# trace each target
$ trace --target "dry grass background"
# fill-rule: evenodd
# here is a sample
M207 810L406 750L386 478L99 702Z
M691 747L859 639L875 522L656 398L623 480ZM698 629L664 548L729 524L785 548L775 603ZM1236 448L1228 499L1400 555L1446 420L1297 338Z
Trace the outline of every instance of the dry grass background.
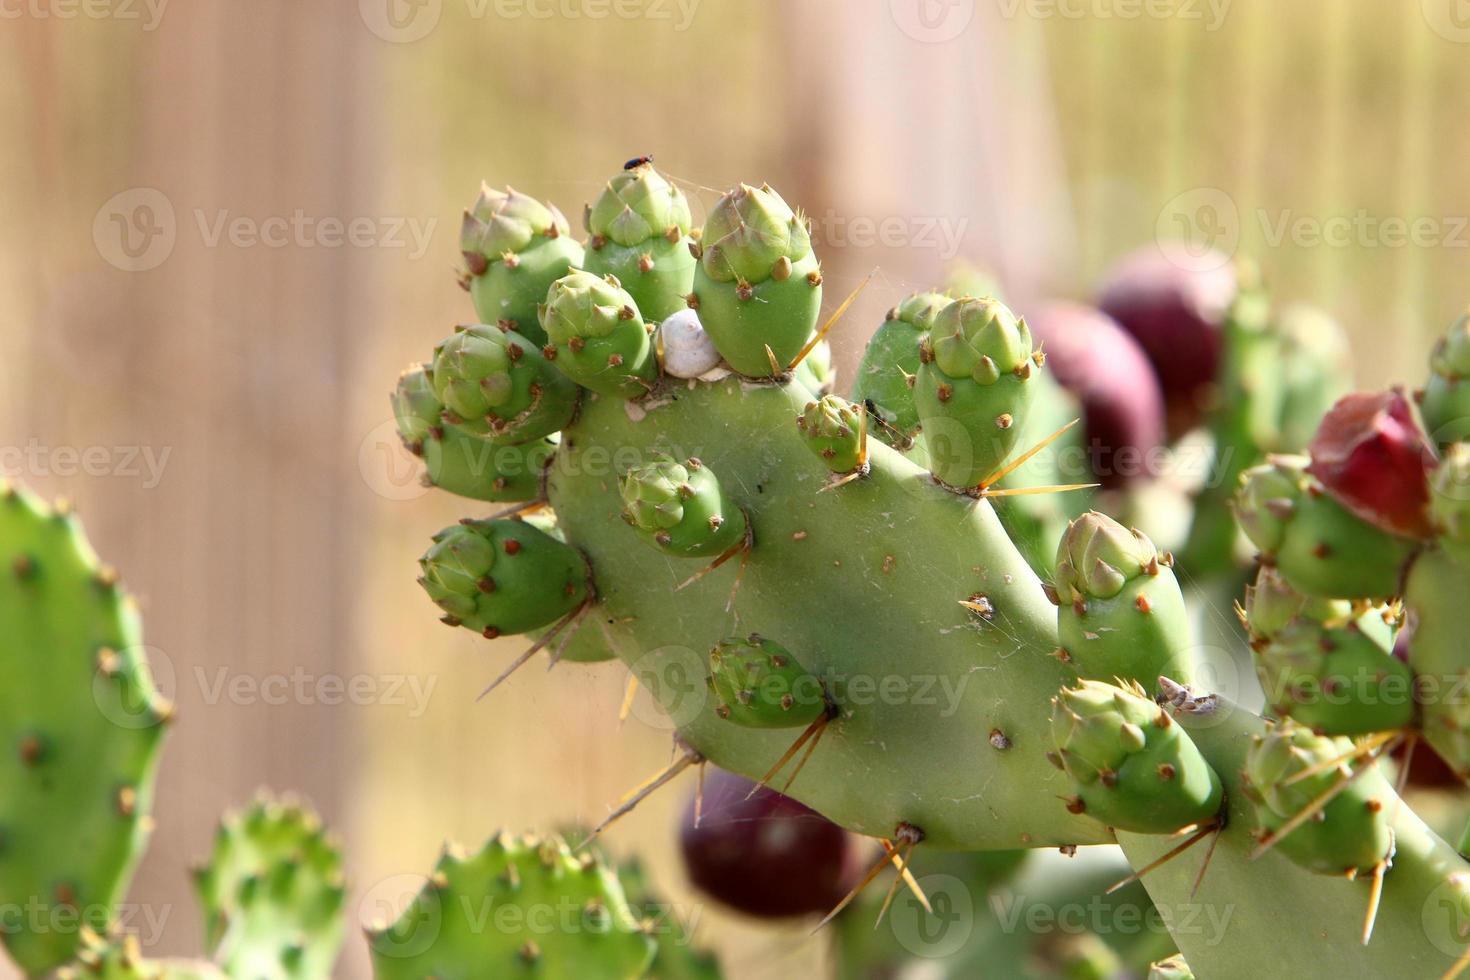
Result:
M183 870L205 851L217 813L264 785L304 792L343 834L357 893L370 907L401 873L427 870L443 837L477 840L494 829L597 819L619 792L666 760L668 737L654 725L615 722L624 676L618 667L533 669L483 705L471 699L515 648L438 627L411 577L427 533L476 508L438 493L406 500L403 470L386 468L386 392L395 373L470 312L452 281L458 216L481 176L556 200L573 216L624 157L651 151L706 207L730 181L768 179L818 217L832 297L879 270L837 344L850 367L870 326L903 291L938 277L944 257L933 247L862 246L823 215L900 220L910 235L931 218L964 233L964 252L1001 270L1020 308L1046 294L1085 294L1118 254L1151 238L1168 202L1197 188L1219 188L1238 210L1241 252L1257 255L1283 296L1324 304L1354 332L1365 384L1417 378L1430 335L1463 305L1468 233L1433 247L1271 245L1258 215L1436 217L1445 236L1470 209L1464 170L1470 48L1435 33L1414 3L1234 0L1217 31L1187 17L1131 19L1034 15L1055 7L975 0L971 25L953 41L925 44L899 29L906 0L811 0L773 5L701 0L684 30L674 20L474 15L471 0L442 0L437 28L411 44L375 37L354 4L276 0L170 4L153 31L134 20L36 17L39 1L0 30L0 447L141 447L169 457L156 487L132 475L61 475L54 452L18 474L44 492L76 499L98 546L143 597L158 659L170 665L181 717L165 756L155 838L132 895L168 923L153 953L197 951L200 931ZM436 221L422 256L402 247L212 246L199 222L293 214ZM139 186L160 190L174 210L178 241L152 271L122 272L93 241L94 217L112 195ZM255 683L301 669L309 675L434 685L426 704L325 705L314 699L215 696L221 678ZM704 908L705 929L736 977L782 976L820 962L820 947L799 929L770 933ZM687 903L670 837L682 792L653 799L610 835L615 849L646 854L660 883ZM366 955L353 937L340 975L366 976Z

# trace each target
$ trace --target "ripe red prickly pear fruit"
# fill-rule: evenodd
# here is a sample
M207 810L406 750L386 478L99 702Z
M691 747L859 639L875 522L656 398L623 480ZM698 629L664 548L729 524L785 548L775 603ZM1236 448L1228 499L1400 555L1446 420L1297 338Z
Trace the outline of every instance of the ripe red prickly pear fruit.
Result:
M1110 317L1096 309L1079 303L1055 302L1045 306L1030 320L1034 336L1041 342L1048 365L1062 385L1077 395L1083 406L1089 457L1094 475L1106 486L1118 486L1150 476L1149 463L1155 451L1163 442L1165 425L1163 395L1150 361L1136 341Z
M695 801L691 798L681 821L680 848L690 880L698 889L730 908L760 918L781 918L826 913L840 901L862 874L865 855L847 832L808 807L765 786L746 798L756 783L710 765L704 781L702 817L695 827Z
M1307 469L1343 506L1360 518L1388 532L1409 538L1426 537L1433 533L1427 512L1429 500L1428 473L1435 459L1402 392L1396 391L1350 394L1340 399L1324 417L1310 448L1311 463Z
M1222 323L1238 289L1235 272L1224 255L1201 257L1179 242L1141 248L1122 258L1105 281L1096 304L1136 339L1155 369L1164 395L1170 434L1175 437L1197 424L1207 406L1220 366Z

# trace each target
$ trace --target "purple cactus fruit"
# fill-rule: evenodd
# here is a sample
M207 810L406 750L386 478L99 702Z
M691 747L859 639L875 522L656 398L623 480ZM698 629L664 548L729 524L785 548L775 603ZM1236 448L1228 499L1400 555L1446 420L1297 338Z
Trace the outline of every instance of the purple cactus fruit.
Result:
M763 786L747 799L754 782L710 765L705 779L702 818L695 827L695 801L691 798L682 819L680 845L689 880L706 895L738 911L765 919L828 913L858 881L863 871L864 853L846 831L799 802Z
M1084 411L1088 452L1094 474L1106 486L1117 486L1151 474L1154 451L1165 441L1164 399L1151 363L1134 339L1109 316L1091 307L1072 302L1052 302L1028 319L1034 335L1041 341L1047 365L1061 384L1078 396Z
M1238 289L1235 272L1225 255L1204 259L1180 242L1143 247L1122 258L1104 282L1097 305L1136 339L1157 373L1164 396L1170 435L1177 436L1197 425L1207 408L1220 366L1223 322Z
M1435 460L1402 392L1396 391L1350 394L1338 400L1323 419L1310 446L1311 465L1307 468L1329 493L1355 515L1385 531L1407 537L1427 537L1433 532L1427 513L1429 498L1428 473Z

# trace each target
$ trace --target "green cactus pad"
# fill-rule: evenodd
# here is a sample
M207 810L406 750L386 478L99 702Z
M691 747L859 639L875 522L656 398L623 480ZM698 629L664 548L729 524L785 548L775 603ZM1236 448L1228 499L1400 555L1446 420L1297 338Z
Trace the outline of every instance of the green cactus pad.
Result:
M579 551L526 522L515 520L467 520L439 532L420 561L422 588L445 614L444 621L480 632L488 638L539 630L579 609L591 596L590 574L586 560Z
M1308 460L1298 456L1271 456L1266 463L1245 471L1233 505L1241 528L1260 551L1262 560L1275 566L1293 587L1309 595L1330 598L1386 598L1397 594L1402 569L1414 549L1413 542L1386 533L1357 518L1323 491L1322 486L1305 472Z
M537 318L537 306L544 301L550 284L583 264L583 248L571 235L566 219L555 207L508 188L503 193L482 183L479 198L465 213L461 229L460 248L466 264L465 281L481 323L504 326L532 340L538 348L546 342Z
M853 388L853 400L861 404L871 403L881 418L899 433L910 437L919 425L918 411L915 405L912 384L919 367L919 343L928 334L939 311L953 301L950 296L934 292L913 293L891 310L866 346ZM895 436L880 429L877 434L891 444Z
M539 494L541 475L557 443L545 438L506 446L443 421L443 407L435 395L424 366L404 372L391 397L399 434L406 448L425 462L425 478L429 484L467 498L495 502L519 502L533 499Z
M629 980L644 976L654 959L656 946L634 917L616 874L591 855L578 859L560 838L516 838L497 834L475 855L463 855L448 847L429 880L394 924L371 927L367 932L376 980L464 980L521 976L565 980Z
M617 875L633 915L657 944L655 958L642 980L721 980L723 975L719 962L713 953L694 945L691 933L694 921L684 921L680 914L681 907L655 891L641 862L631 858L617 863Z
M667 456L658 456L648 463L631 469L620 482L624 519L660 550L682 557L708 557L721 554L740 542L747 532L746 520L742 511L727 499L714 472L700 460L692 457L680 463Z
M231 975L274 980L330 977L345 932L345 891L340 850L325 832L315 812L295 801L261 797L242 813L228 814L218 827L210 860L194 872L195 889L205 914L205 944Z
M53 511L29 493L0 482L0 661L5 679L0 692L0 910L13 910L0 919L0 941L26 974L43 974L76 956L83 926L105 933L145 845L160 747L171 710L154 686L136 604L118 585L116 573L100 564L75 516L62 505Z
M614 276L602 278L587 272L575 271L553 283L538 314L550 341L542 353L576 383L612 397L635 398L649 393L658 377L659 368L651 336L653 325L645 322L634 299Z
M811 451L819 457L827 468L838 474L852 473L865 464L867 428L861 407L835 395L828 395L809 403L797 418L797 426Z
M1027 421L1035 385L1030 383L1042 360L1033 349L1030 329L997 299L964 297L937 311L930 334L921 342L920 359L913 395L924 432L931 472L943 483L956 488L974 488L992 474L1013 451Z
M819 678L808 672L785 647L755 634L747 637L722 640L709 654L709 685L717 700L716 712L721 717L749 728L785 728L806 726L828 713L827 694Z
M697 308L703 327L732 369L753 378L782 373L811 337L820 310L822 277L804 218L767 185L757 188L742 184L723 195L712 210L703 229L690 305Z
M1255 808L1258 839L1264 842L1272 839L1289 819L1306 809L1312 802L1349 775L1346 764L1287 783L1291 777L1315 765L1350 754L1354 744L1346 738L1317 735L1301 725L1285 722L1269 727L1264 734L1256 737L1246 759L1243 775L1246 795ZM1395 798L1388 784L1377 771L1362 775L1329 802L1318 819L1310 819L1285 835L1274 846L1294 863L1315 873L1334 875L1368 872L1391 853L1392 837L1385 805Z
M1192 668L1190 649L1192 641L1187 612L1169 555L1160 555L1150 539L1138 530L1129 530L1101 513L1089 512L1069 524L1058 548L1054 586L1058 602L1058 635L1071 664L1081 677L1099 680L1118 678L1134 681L1153 694L1160 673L1187 684Z
M1256 672L1269 705L1278 717L1290 718L1324 735L1351 735L1403 729L1413 723L1415 713L1414 678L1406 663L1393 657L1387 645L1392 640L1382 609L1356 610L1350 604L1310 598L1295 592L1274 569L1263 565L1253 586L1248 587L1243 611L1255 656Z
M1418 397L1420 412L1429 438L1444 448L1458 442L1470 441L1470 311L1459 317L1437 343L1430 359L1431 375Z
M1074 794L1068 809L1087 814L1110 826L1138 833L1166 834L1214 818L1220 810L1223 792L1219 777L1201 755L1186 732L1137 685L1126 688L1095 680L1082 680L1077 688L1064 688L1053 701L1051 728L1059 765L1073 783Z
M686 306L686 297L691 290L696 262L692 250L690 207L682 191L647 163L621 171L608 181L599 198L585 210L584 223L589 234L583 268L597 276L614 275L644 314L656 323Z
M564 427L575 416L579 390L576 384L545 360L539 349L519 334L484 325L464 326L436 347L429 378L435 396L445 407L443 421L503 444L525 443L548 436Z
M75 961L56 972L57 980L225 980L226 974L211 962L199 960L144 960L136 935L115 932L103 937L86 928L82 937L82 946Z

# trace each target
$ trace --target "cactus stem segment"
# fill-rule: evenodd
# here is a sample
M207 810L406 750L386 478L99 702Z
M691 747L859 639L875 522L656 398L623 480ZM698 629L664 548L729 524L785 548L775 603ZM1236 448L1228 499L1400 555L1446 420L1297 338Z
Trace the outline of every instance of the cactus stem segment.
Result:
M552 667L560 658L560 649L575 631L575 627L586 614L595 601L589 582L589 598L551 627L525 651L521 654L493 681L477 696L476 701L482 700L511 676L538 652L546 647L565 631L566 635L552 656Z
M1054 442L1080 422L1081 418L1074 418L1029 449L999 467L980 482L978 489L983 493Z
M582 851L607 828L637 807L642 801L667 784L692 765L705 763L705 757L693 748L676 741L684 750L675 760L636 786L625 795L618 806L602 822L598 824L574 850Z
M821 327L795 356L786 368L786 372L793 372L801 363L821 342L871 281L876 271L868 274L827 319ZM773 370L775 366L774 356L768 345L767 350L773 361Z

